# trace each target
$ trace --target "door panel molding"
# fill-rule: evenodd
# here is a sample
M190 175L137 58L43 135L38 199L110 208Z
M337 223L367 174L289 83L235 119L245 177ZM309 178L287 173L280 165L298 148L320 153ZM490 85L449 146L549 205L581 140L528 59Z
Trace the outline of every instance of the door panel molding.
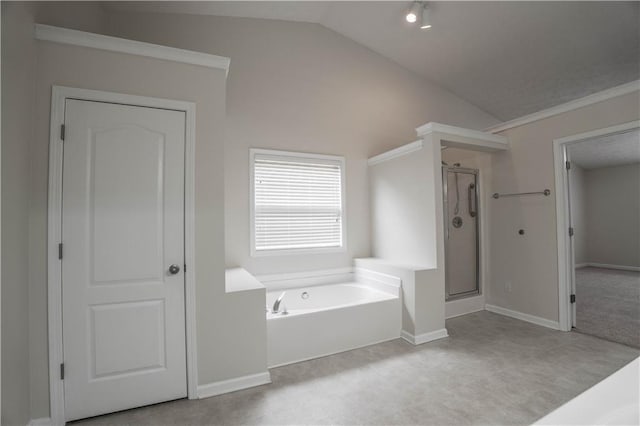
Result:
M197 344L196 340L195 265L195 119L196 107L194 103L188 102L58 86L52 86L49 153L48 222L48 238L47 242L48 262L48 313L50 416L53 425L64 425L66 420L63 382L60 375L63 359L62 318L62 273L59 246L62 236L62 184L63 142L61 128L65 120L65 103L67 99L72 99L164 109L184 112L186 117L185 128L184 227L185 249L185 261L188 266L188 272L185 276L185 312L186 334L187 388L188 399L197 399Z

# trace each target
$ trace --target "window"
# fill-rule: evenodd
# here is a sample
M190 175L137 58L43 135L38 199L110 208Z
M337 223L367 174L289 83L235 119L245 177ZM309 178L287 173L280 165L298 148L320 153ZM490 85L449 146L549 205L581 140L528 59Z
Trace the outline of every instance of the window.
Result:
M344 157L252 149L250 153L251 159L251 247L253 255L321 252L344 248Z

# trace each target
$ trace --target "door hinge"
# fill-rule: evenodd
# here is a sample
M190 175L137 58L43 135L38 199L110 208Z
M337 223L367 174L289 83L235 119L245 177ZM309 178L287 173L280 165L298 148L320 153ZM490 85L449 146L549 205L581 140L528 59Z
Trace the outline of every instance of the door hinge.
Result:
M60 139L64 141L65 139L65 124L62 124L60 130Z
M58 245L58 258L61 260L63 257L63 245L64 244L60 243Z
M570 161L566 161L565 164L567 170L570 170L571 166L571 165Z
M188 272L187 271L187 265L185 264L184 263L183 268L184 273Z
M572 303L572 304L576 302L576 296L575 294L571 294L570 297L570 303Z
M62 363L60 365L60 380L64 380L65 376L65 365L66 364Z
M574 236L574 229L573 227L569 227L569 231L568 232L570 237Z

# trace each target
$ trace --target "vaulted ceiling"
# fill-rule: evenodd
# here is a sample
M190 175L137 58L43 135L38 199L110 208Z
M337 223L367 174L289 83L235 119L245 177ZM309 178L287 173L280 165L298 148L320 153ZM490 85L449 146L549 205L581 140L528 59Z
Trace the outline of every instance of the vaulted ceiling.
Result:
M430 2L433 28L423 31L404 22L404 15L411 2L281 2L261 1L256 2L154 2L106 3L107 8L151 12L201 14L310 22L320 24L360 43L437 84L444 87L502 120L509 120L622 84L640 79L640 2Z

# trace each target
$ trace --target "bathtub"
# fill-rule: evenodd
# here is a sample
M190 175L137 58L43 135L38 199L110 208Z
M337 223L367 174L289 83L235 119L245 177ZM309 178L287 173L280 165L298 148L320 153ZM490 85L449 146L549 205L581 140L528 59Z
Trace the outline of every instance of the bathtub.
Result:
M349 350L389 340L399 338L401 330L401 311L400 286L373 282L352 281L348 282L268 291L266 296L267 308L267 333L268 367L275 367ZM272 305L283 291L287 291L280 305L281 310L286 307L287 315L270 313Z

